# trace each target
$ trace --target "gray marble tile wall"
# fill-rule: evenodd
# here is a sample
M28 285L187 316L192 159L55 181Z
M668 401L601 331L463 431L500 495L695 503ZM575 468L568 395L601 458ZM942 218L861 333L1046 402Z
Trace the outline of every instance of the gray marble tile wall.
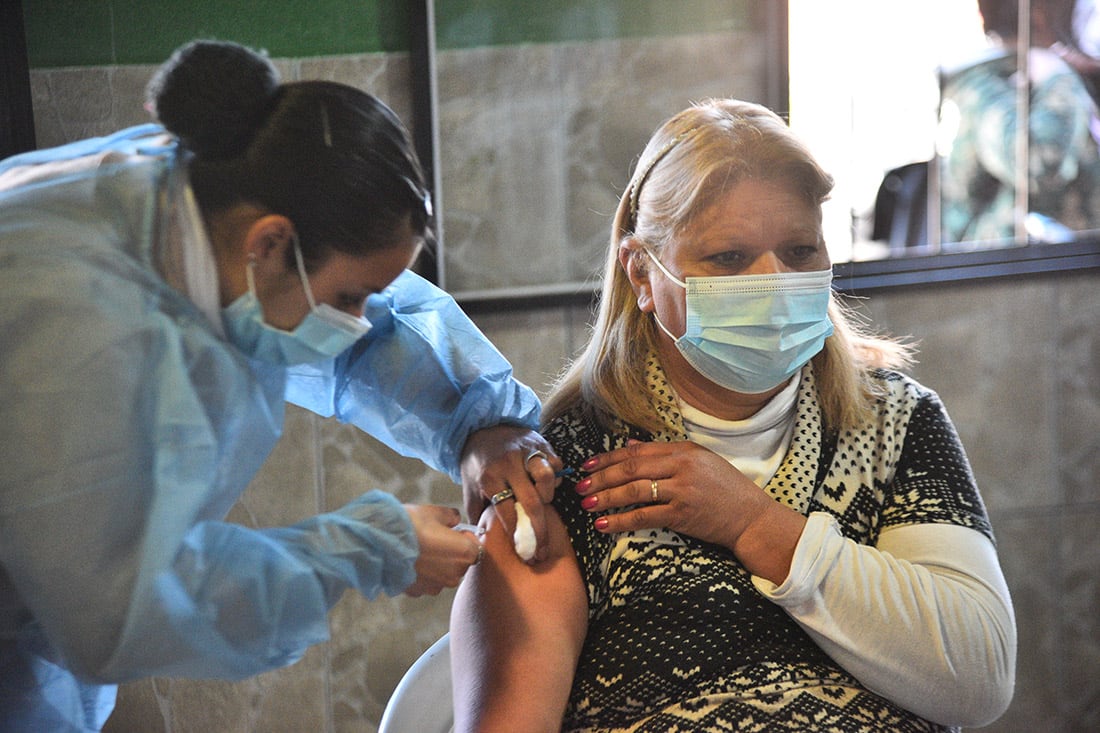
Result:
M32 70L30 75L36 142L41 149L84 138L109 134L121 128L151 121L144 107L145 87L156 65L131 65L102 67L74 67ZM356 56L322 57L299 59L273 59L283 80L325 79L349 84L374 94L387 103L407 123L412 118L408 90L409 69L407 55L365 54Z
M447 289L458 294L501 288L524 289L562 283L584 283L602 266L608 238L608 224L635 161L654 129L666 118L694 101L715 95L760 100L764 98L763 34L717 33L681 38L575 43L513 48L484 48L440 53L439 88Z
M1100 273L1077 274L876 294L861 305L884 329L921 340L921 360L914 374L942 395L968 449L994 523L1021 630L1017 693L1010 711L986 731L1100 731L1100 566L1099 373ZM652 55L606 43L585 53L545 48L539 64L510 64L500 50L476 50L441 63L444 130L465 130L444 151L445 209L451 289L466 290L550 281L584 281L598 266L616 193L626 181L630 163L654 126L688 97L728 93L749 96L751 68L739 82L740 69L762 54L745 52L743 64L722 71L734 81L669 93L670 79L661 72L676 54L660 44ZM239 682L152 679L125 685L107 731L172 731L372 731L399 676L446 628L452 593L429 599L343 597L331 614L332 640L310 650L296 665ZM387 488L404 501L459 504L459 490L446 478L388 451L355 431L292 408L284 437L267 465L232 511L230 519L252 526L279 525L340 504L367 488ZM47 146L144 121L140 97L151 67L35 70L32 80L39 145ZM587 307L550 307L481 314L474 320L514 363L518 376L541 392L586 336ZM407 60L399 55L279 61L286 78L333 78L373 91L408 121ZM538 196L515 190L506 209L485 204L530 170L512 162L535 134L545 143L527 161L537 171L559 170L556 160L569 160L567 177L538 188ZM512 133L501 132L522 99L546 118L567 121L544 129L525 117ZM696 39L691 63L707 63L715 38ZM532 255L517 257L510 247L516 241L539 242ZM534 82L551 83L551 100L531 100ZM498 69L507 82L486 82L485 69Z

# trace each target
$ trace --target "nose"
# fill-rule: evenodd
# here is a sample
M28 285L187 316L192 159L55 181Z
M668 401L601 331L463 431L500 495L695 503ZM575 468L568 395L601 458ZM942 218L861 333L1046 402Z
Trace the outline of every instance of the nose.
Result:
M748 275L763 275L780 273L790 271L774 251L767 251L758 255L751 263L748 267L743 270L741 274Z

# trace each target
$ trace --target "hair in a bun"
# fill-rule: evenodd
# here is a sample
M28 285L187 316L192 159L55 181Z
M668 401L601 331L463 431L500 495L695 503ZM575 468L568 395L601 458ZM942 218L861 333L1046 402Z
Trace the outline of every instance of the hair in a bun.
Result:
M147 104L158 121L178 137L183 145L201 158L217 159L234 157L246 147L265 117L279 85L278 73L271 61L263 54L231 42L198 40L181 47L160 67L150 80L146 89Z
M157 72L148 85L150 108L164 127L178 137L181 146L193 154L184 158L191 188L202 213L208 217L243 203L289 218L294 224L307 268L323 259L330 250L356 255L404 242L410 225L414 235L428 238L432 211L424 176L405 126L380 99L349 85L316 79L282 84L267 56L232 42L194 41L180 48Z

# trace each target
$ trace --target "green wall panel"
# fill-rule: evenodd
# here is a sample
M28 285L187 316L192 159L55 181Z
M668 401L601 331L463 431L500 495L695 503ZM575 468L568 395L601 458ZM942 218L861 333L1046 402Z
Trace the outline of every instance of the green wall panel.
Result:
M253 47L264 48L274 57L303 57L323 55L408 50L408 3L399 0L23 0L29 61L33 68L90 65L160 63L179 45L195 38L214 38L237 41Z
M437 46L446 49L491 45L577 41L625 37L673 35L711 31L726 31L745 27L752 22L751 0L543 0L435 0L437 23Z
M33 68L92 65L160 63L178 46L194 38L215 38L235 41L266 50L274 57L303 57L338 54L405 51L409 48L410 0L23 0L29 59ZM444 49L677 34L737 29L753 23L752 0L435 0L438 46Z

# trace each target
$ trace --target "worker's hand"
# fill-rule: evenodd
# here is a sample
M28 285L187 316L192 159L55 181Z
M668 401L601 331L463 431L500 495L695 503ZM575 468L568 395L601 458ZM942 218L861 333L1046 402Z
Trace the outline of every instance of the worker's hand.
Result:
M405 508L409 515L419 543L419 555L415 564L418 579L403 592L412 597L438 594L445 588L456 587L461 581L467 569L478 562L482 558L483 548L476 533L465 531L456 531L455 527L459 524L460 515L457 509L439 506L405 504Z
M536 432L516 426L499 425L477 431L470 436L464 448L461 464L465 510L471 521L477 521L492 497L510 491L523 507L533 529L537 546L533 559L537 561L546 556L547 534L543 505L552 501L555 487L560 481L554 473L562 468L562 463L542 436ZM496 505L497 513L511 531L516 527L515 504L510 500L501 500Z

